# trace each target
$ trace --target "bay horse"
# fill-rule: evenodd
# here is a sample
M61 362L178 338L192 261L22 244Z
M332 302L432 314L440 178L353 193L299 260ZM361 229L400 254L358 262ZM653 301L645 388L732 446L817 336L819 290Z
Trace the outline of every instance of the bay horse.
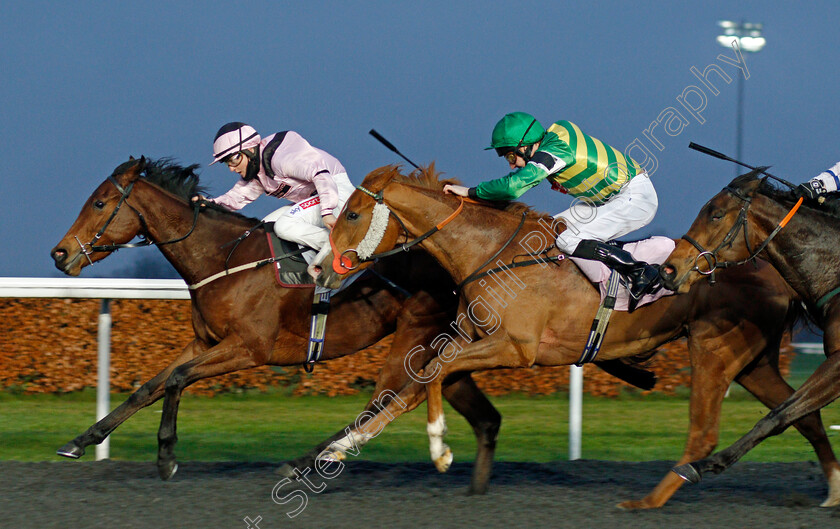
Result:
M161 479L170 479L178 469L175 456L177 410L183 389L198 380L262 365L304 365L309 331L312 288L286 288L279 286L269 265L230 274L190 291L192 320L195 337L173 361L109 414L58 450L59 455L79 459L88 445L100 443L123 422L144 407L165 398L159 432L158 468ZM182 167L169 160L132 159L120 165L91 194L71 228L50 253L59 271L77 277L84 267L105 258L120 246L136 246L144 243L125 244L139 235L154 243L187 283L193 285L226 270L271 257L264 227L254 228L258 221L210 204L197 208L189 199L201 190L194 166ZM432 258L418 250L377 265L377 276L361 279L333 298L322 361L358 352L394 332L393 343L365 412L379 409L406 385L417 385L405 370L406 354L415 344L429 341L452 320L457 306L453 283ZM477 438L477 461L492 460L501 416L468 375L447 385L446 394L455 409L469 421ZM652 375L643 369L621 362L601 362L598 367L632 384L650 386ZM343 428L309 452L281 467L281 473L294 476L294 470L312 466L316 457L332 442L345 436ZM412 355L407 364L417 371L431 358L431 352ZM477 464L472 490L479 491L486 480ZM232 251L230 243L247 231L253 232Z
M260 365L288 366L305 364L313 288L284 288L278 285L270 265L224 276L190 292L194 338L172 362L105 417L59 449L59 455L80 458L88 445L99 443L134 413L163 397L164 402L158 437L157 465L161 479L170 479L178 469L175 456L177 410L183 389L198 380ZM85 267L107 257L114 249L139 235L157 243L158 248L188 284L194 284L222 271L271 257L263 227L257 228L231 252L230 243L259 222L208 203L198 210L188 200L200 189L194 166L184 168L168 160L151 161L143 158L122 163L88 198L74 224L50 253L58 269L74 277ZM399 358L389 357L366 409L375 409L379 402L412 381L404 371L402 357L412 345L431 338L450 320L456 306L451 283L429 257L415 251L392 263L384 262L377 272L393 281L390 285L374 277L358 281L334 297L322 361L358 352L397 330L392 350ZM472 423L479 445L477 457L485 458L484 451L492 450L500 415L468 376L450 386L447 393L459 396L452 405ZM297 463L303 466L312 460L304 456ZM417 357L418 369L427 358Z
M830 199L821 205L806 202L790 216L801 200L794 193L777 189L758 176L761 170L754 170L735 179L703 207L688 232L685 240L681 240L661 269L666 287L684 292L715 270L759 256L769 261L802 299L812 320L824 331L824 352L828 357L803 384L800 388L762 419L745 435L729 447L706 459L678 467L674 471L696 484L705 472L720 473L736 462L746 453L766 438L780 433L797 420L822 408L840 396L840 314L840 297L835 295L840 291L840 252L836 243L840 238L840 203ZM829 478L832 483L840 483L840 473L835 471ZM775 231L785 218L789 219L780 231ZM699 258L701 250L709 258Z
M443 440L446 428L441 403L441 386L452 377L485 369L575 364L580 357L600 300L598 291L576 266L566 260L515 268L514 262L537 256L533 237L541 237L547 248L557 235L554 219L537 213L517 202L498 209L442 193L442 187L456 180L442 180L431 167L403 176L395 165L373 170L350 198L330 236L334 254L319 264L318 284L334 288L342 278L370 267L372 259L415 244L433 256L460 287L461 299L458 314L448 330L429 342L438 354L421 372L412 373L412 378L425 384L425 393L412 385L398 395L405 407L387 406L363 427L378 431L394 417L411 410L427 398L431 456L440 472L447 470L453 457ZM696 285L685 295L665 297L632 313L614 313L601 353L603 360L651 354L662 344L687 335L692 368L689 434L680 464L710 453L717 443L721 403L729 383L736 380L771 409L794 392L779 375L777 360L780 338L800 306L795 294L769 265L726 269L714 290L705 284ZM840 470L817 412L801 418L795 426L813 444L827 478ZM670 471L645 498L619 503L622 508L653 508L662 506L684 482ZM840 483L830 479L828 503L840 503ZM507 264L487 273L486 267Z

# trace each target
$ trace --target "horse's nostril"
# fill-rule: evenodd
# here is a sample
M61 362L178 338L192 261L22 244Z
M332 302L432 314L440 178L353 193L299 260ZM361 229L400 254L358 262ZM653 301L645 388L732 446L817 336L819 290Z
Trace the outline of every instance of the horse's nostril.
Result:
M54 249L51 255L56 262L60 262L64 261L67 257L67 253L66 250L60 249Z

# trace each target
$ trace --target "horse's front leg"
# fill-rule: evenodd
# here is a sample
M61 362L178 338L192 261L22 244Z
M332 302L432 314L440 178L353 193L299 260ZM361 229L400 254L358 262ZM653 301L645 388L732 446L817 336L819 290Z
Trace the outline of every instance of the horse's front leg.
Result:
M174 448L177 441L176 425L178 408L183 389L198 380L265 364L265 361L255 361L257 355L247 350L238 336L233 335L226 338L221 342L195 358L175 368L166 381L162 415L158 435L158 469L161 479L169 480L177 470Z
M512 340L506 333L497 331L497 333L466 345L461 349L450 356L443 355L431 361L424 370L423 379L426 385L428 418L427 431L429 437L431 458L439 472L446 472L453 461L453 455L450 449L444 442L446 431L446 424L443 410L442 387L445 379L453 374L505 367L527 367L533 365L536 355L536 343L532 351L514 345Z
M314 459L315 465L319 461L340 461L345 459L348 453L355 456L359 455L359 449L372 439L380 434L388 424L403 414L412 411L425 399L426 395L424 386L416 382L410 382L398 394L390 390L384 390L374 396L377 403L371 411L366 411L359 415L355 423L346 427L342 434L321 451ZM293 474L295 469L289 469Z
M140 387L125 401L103 418L89 428L83 433L67 443L57 450L57 454L62 456L76 459L84 455L86 447L92 444L99 444L121 424L139 410L154 403L164 395L164 384L175 368L195 357L205 347L196 341L192 341L180 355L158 374Z
M410 355L406 354L420 344L429 344L453 318L447 312L439 310L428 294L421 292L408 300L408 305L398 318L397 327L388 355L378 376L373 393L361 416L363 421L367 421L370 412L377 414L388 401L382 397L391 394L398 394L411 383L416 384L409 373L419 372L423 367L436 353L433 349L424 347ZM287 477L295 478L295 469L301 470L314 465L317 457L334 442L346 437L347 432L356 428L355 422L348 425L320 443L306 454L288 462L278 469L278 473ZM424 400L426 391L421 391Z
M431 380L426 383L428 419L427 432L429 438L431 459L438 471L442 473L448 470L453 460L453 455L450 448L442 441L447 431L443 409L442 384L444 378L439 372L437 376L433 375ZM440 360L435 359L427 365L426 373L434 373L442 370Z
M721 473L738 461L749 451L767 438L781 433L796 421L807 415L820 409L840 397L840 388L836 382L840 377L840 355L836 351L808 378L798 390L780 405L758 421L752 429L730 446L710 457L696 462L680 465L672 470L684 479L697 484L705 472Z
M699 482L705 472L722 473L766 438L779 434L796 421L832 402L840 396L840 386L836 383L840 378L840 303L836 303L827 317L828 324L825 329L824 344L828 357L802 385L785 401L757 422L751 430L731 445L712 456L699 461L678 466L673 469L681 478L694 483ZM829 476L831 490L837 488L840 481L836 475ZM829 498L828 503L833 503L835 499Z

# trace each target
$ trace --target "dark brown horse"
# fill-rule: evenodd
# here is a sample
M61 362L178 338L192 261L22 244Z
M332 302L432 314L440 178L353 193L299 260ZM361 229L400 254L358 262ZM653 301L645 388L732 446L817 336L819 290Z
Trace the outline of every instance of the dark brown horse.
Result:
M682 239L661 270L668 287L684 292L711 272L730 263L745 261L758 254L768 260L802 298L811 317L824 332L824 350L828 358L797 391L758 422L751 431L732 445L709 458L677 469L682 476L694 482L698 482L705 471L722 472L767 437L779 434L800 418L815 412L840 396L840 301L840 252L836 243L840 238L840 204L830 201L821 206L806 203L794 213L787 224L771 238L772 233L797 205L797 198L793 193L774 189L754 171L737 178L703 207L687 234L698 247ZM840 472L835 471L828 477L833 487L840 483ZM709 258L698 258L702 247Z
M418 245L434 256L457 284L500 262L510 266L461 286L462 301L451 329L428 343L440 355L412 377L426 384L426 394L412 386L398 395L406 407L389 406L365 427L375 432L391 419L384 414L398 415L414 408L428 395L428 429L433 460L441 471L449 467L452 457L443 440L445 425L441 404L441 385L455 375L492 368L567 365L578 361L599 303L599 293L574 264L569 261L515 268L509 264L538 255L536 238L548 245L554 238L553 219L525 210L515 203L504 210L464 202L441 191L443 183L431 169L403 177L396 167L384 167L369 174L358 191L350 198L331 235L338 268L357 266L356 272L371 264L356 259L391 250L403 237L423 239ZM604 359L650 354L660 345L687 334L693 372L690 405L690 428L682 463L710 453L716 445L722 399L731 381L736 380L768 407L775 407L794 391L780 377L776 361L780 338L798 304L794 293L770 266L736 268L721 274L715 289L700 283L686 295L667 297L632 313L615 313L601 352ZM814 446L827 476L840 469L825 435L819 415L815 413L802 418L796 426ZM645 499L621 503L626 508L661 507L683 482L670 471ZM317 283L333 287L341 277L326 260ZM840 501L840 486L831 481L829 502ZM436 229L446 218L449 222L441 229Z
M272 265L228 275L191 291L194 339L171 363L104 418L58 450L58 454L78 459L88 445L99 443L130 416L164 396L164 403L159 433L158 469L161 477L168 480L175 472L176 415L182 390L197 380L262 365L299 365L305 362L313 288L282 288L275 281ZM199 188L193 166L185 169L167 161L152 162L142 159L124 163L92 193L72 227L51 253L57 267L69 275L78 275L84 266L109 256L114 244L126 243L139 234L158 243L158 248L190 285L224 270L270 257L264 229L259 228L231 253L231 246L220 248L256 225L258 221L209 205L197 212L188 199ZM393 348L367 409L374 409L411 380L403 367L404 352L436 335L451 320L456 304L451 283L429 256L411 255L377 269L401 288L394 288L375 277L360 280L333 299L323 361L357 352L396 330ZM458 397L453 404L473 425L478 441L480 458L486 458L482 451L492 449L500 416L468 376L463 377L447 390ZM411 360L418 370L430 357L419 355ZM311 455L297 462L304 465L311 461Z

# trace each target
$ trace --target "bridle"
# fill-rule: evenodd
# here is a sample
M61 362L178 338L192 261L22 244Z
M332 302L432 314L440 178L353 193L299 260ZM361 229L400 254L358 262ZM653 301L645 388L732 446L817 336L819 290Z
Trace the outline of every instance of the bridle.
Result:
M408 251L413 247L439 231L461 213L465 202L470 200L459 196L459 206L452 214L429 230L413 240L409 241L411 237L407 228L403 222L384 202L384 188L376 194L360 185L355 188L373 198L377 204L375 208L383 208L387 210L388 218L393 217L399 224L405 236L406 241L393 249L378 253L360 252L358 248L350 248L339 254L330 234L330 242L335 256L333 264L334 271L341 274L354 270L364 263ZM384 237L384 227L381 234L370 243L375 249ZM354 265L346 253L356 253L358 264ZM372 222L364 239L370 240L368 236L373 228Z
M728 192L743 202L737 218L735 222L718 246L712 251L707 250L694 239L687 234L682 237L690 243L700 252L695 258L693 267L689 271L709 276L710 283L714 285L714 272L718 269L723 269L744 264L754 260L786 225L797 211L803 202L802 196L783 219L761 244L754 251L750 248L748 232L747 215L753 197L745 194L730 185L723 188ZM718 254L722 249L731 247L743 226L745 244L750 256L740 261L718 261ZM708 270L704 271L699 269L699 261L703 257L708 265Z
M356 188L374 199L377 203L374 209L378 208L382 211L387 210L387 218L383 215L385 224L391 216L399 223L404 233L406 242L390 250L378 253L367 255L367 251L359 252L363 242L369 238L373 231L377 216L375 211L371 223L365 236L357 247L346 250L339 254L330 234L330 241L334 255L333 268L336 273L343 274L358 268L362 263L393 255L410 249L439 231L461 213L465 202L474 203L479 203L469 198L458 196L459 204L456 210L445 219L424 233L409 242L410 236L407 228L401 219L384 202L384 189L377 194L361 186L356 186ZM494 254L456 286L456 292L466 284L484 276L479 271L483 269L499 256L513 241L521 230L526 219L527 213L523 212L519 225L511 236ZM380 233L369 243L373 248L377 247L384 236L386 225L380 227ZM354 266L347 254L352 252L356 254L358 263ZM542 260L536 260L525 263L519 263L512 266L522 266L542 262Z
M158 242L153 241L148 235L148 226L141 212L126 202L133 188L135 181L133 181L125 187L121 186L111 174L106 180L114 185L121 194L119 201L104 224L88 243L82 243L78 236L74 237L88 261L93 264L90 255L95 252L112 252L124 248L132 248L148 246L154 244L159 246L179 242L191 235L196 226L201 205L200 201L196 201L193 206L193 224L189 231L183 236L168 241ZM136 243L100 245L96 244L101 238L110 224L115 218L124 203L138 215L142 228L141 241Z

